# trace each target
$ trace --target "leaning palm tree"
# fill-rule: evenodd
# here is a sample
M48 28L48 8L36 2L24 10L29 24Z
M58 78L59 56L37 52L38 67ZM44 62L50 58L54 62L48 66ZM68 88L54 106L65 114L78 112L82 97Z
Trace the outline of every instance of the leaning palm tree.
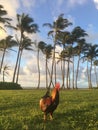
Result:
M7 72L10 70L8 65L6 65L2 68L3 78L3 82L5 82L5 76L10 74Z
M24 50L33 51L32 44L34 43L31 41L32 40L27 37L25 35L21 44L20 52L18 66L16 79L16 83L18 83L19 75L20 68L21 60L22 55Z
M0 70L0 74L1 72L1 70L3 65L5 54L7 50L13 50L11 49L12 47L17 45L16 41L11 38L14 38L10 35L8 36L4 39L0 40L0 48L1 48L3 53L1 61Z
M19 46L17 57L16 63L13 76L13 82L15 82L15 78L18 65L19 58L20 56L20 52L24 37L24 34L25 32L29 34L31 33L35 33L40 30L38 30L38 25L35 23L34 22L33 18L29 17L29 15L27 14L22 13L24 14L19 15L21 14L17 14L17 23L15 27L11 25L10 26L6 26L14 29L17 31L19 31L20 35L20 37L19 39L17 35L16 34L16 39Z
M68 19L63 18L63 14L62 14L60 15L59 15L57 19L52 23L54 24L46 23L45 22L44 26L48 26L51 30L48 32L48 36L51 35L52 36L54 45L53 44L54 49L53 54L52 66L51 70L51 74L49 87L50 87L52 82L53 72L55 61L55 49L57 41L57 34L62 31L67 27L72 24L72 23L67 20Z

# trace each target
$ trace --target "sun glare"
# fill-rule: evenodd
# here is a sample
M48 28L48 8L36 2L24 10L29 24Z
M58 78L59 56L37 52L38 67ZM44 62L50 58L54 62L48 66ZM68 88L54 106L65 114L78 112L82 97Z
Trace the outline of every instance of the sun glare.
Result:
M5 31L0 29L0 39L2 39L6 37L7 35Z

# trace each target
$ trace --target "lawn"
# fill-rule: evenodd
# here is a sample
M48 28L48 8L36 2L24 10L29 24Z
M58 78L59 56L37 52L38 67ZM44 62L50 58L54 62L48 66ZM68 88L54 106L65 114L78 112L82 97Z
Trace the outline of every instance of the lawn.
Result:
M1 90L0 93L0 130L98 130L98 90L96 89L92 89L94 90L68 90L60 91L60 103L58 107L54 113L54 118L52 121L48 119L47 121L43 121L43 114L40 109L39 106L39 100L41 96L43 96L46 90Z

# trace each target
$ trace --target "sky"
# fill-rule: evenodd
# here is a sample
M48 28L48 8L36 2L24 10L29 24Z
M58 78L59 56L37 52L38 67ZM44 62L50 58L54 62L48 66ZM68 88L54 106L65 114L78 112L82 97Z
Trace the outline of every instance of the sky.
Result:
M49 29L44 27L43 26L44 23L52 23L59 15L63 13L64 14L64 18L66 18L73 23L72 28L76 27L74 26L79 26L85 30L88 34L90 36L86 38L87 42L90 43L94 44L98 44L98 0L0 0L0 4L4 6L4 8L8 13L8 17L12 18L13 20L12 24L15 25L16 21L16 15L17 13L20 14L24 13L27 14L34 19L35 23L37 23L39 27L40 32L29 36L34 40L40 41L42 40L46 42L46 43L50 43L52 42L47 36ZM28 52L26 50L23 54L23 58L22 60L20 73L19 82L23 87L32 87L37 86L37 80L38 75L37 73L37 69L36 62L37 64L36 57L36 53L32 52ZM14 65L16 60L16 56L13 51L9 53L7 53L5 61L10 67L11 64L10 76L7 76L6 79L7 81L11 81L13 72ZM81 76L78 81L78 86L83 87L87 87L86 71L86 67L80 66L80 70ZM42 57L40 62L41 68L41 86L44 86L45 80L44 69L43 71L45 65L44 64L44 60ZM0 30L0 37L1 39L8 35L4 32ZM59 68L58 69L58 81L60 77L61 76ZM57 46L57 50L59 50L62 48L58 47ZM14 33L9 31L8 33ZM2 79L2 75L0 78ZM1 55L1 51L0 53ZM9 64L10 62L10 66Z

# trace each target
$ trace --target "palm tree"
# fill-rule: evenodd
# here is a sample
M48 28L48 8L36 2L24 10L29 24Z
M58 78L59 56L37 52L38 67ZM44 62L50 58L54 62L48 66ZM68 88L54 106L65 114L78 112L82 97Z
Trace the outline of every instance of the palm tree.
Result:
M24 37L24 33L26 32L30 34L31 33L36 33L38 30L38 25L34 23L34 21L31 17L30 18L28 14L26 14L22 13L24 14L19 15L21 14L17 14L17 23L15 27L11 25L10 26L6 26L12 28L20 32L20 38L17 38L17 35L16 38L17 42L19 46L17 57L16 63L13 76L13 82L15 82L15 77L17 69L19 59L20 55L20 52Z
M49 88L51 86L53 74L53 70L55 62L55 50L57 39L57 34L62 31L67 27L72 24L72 23L67 20L68 19L63 18L63 14L62 14L58 16L57 20L54 21L53 24L47 23L44 24L44 26L47 26L51 29L48 33L48 37L50 34L53 38L54 45L53 46L54 49L53 54L52 66L51 73L50 81Z
M9 75L8 70L10 70L8 65L5 65L2 70L3 74L3 82L5 82L5 76L8 75Z
M21 44L20 52L19 59L17 72L16 83L18 83L19 72L20 68L21 59L23 52L23 50L33 51L32 44L34 43L31 41L32 40L27 37L25 35Z
M64 53L65 53L65 57L68 59L66 60L68 64L67 65L66 79L66 85L67 89L70 89L70 62L73 62L69 59L71 59L73 53L73 49L72 46L67 46L69 47L65 48Z
M61 63L61 68L62 80L62 86L61 84L62 87L60 88L64 89L65 85L65 61L66 61L65 57L66 59L64 51L65 50L61 51L61 53L59 55L57 63L61 62L59 63Z
M2 48L2 52L3 52L1 63L0 68L0 72L1 74L1 70L3 65L5 54L7 50L13 50L11 49L12 47L17 45L16 41L12 39L13 37L9 35L10 36L8 36L4 39L0 40L0 48Z
M81 26L76 26L72 31L72 33L71 31L72 37L74 42L78 42L82 37L83 40L83 37L88 36L88 35L85 30L80 27Z
M38 71L38 84L37 88L41 87L40 86L40 71L39 58L40 51L43 52L45 48L46 44L45 42L41 41L39 43L38 41L37 50L37 59Z
M57 35L57 44L60 44L58 45L63 46L63 49L60 55L58 56L60 56L59 59L60 61L61 59L61 66L62 76L63 84L62 82L62 87L63 89L65 85L64 84L65 80L64 82L65 76L65 60L66 62L65 58L66 60L65 51L67 47L72 45L73 44L73 40L71 32L67 31L63 31L65 32L59 32ZM68 56L67 55L67 57L68 57ZM68 87L68 86L67 85L67 87Z
M77 83L79 70L80 63L81 55L85 49L86 47L87 49L87 43L86 45L85 39L82 39L78 40L78 45L74 47L75 55L78 56L77 64L76 73L76 79L75 86L77 90Z
M45 63L46 71L46 88L48 88L48 71L49 73L48 68L48 58L49 60L52 56L52 52L53 48L51 44L49 44L45 46L44 51L45 57L45 61L46 65Z
M89 63L90 61L90 71L88 73L88 77L89 75L88 80L89 78L88 82L89 86L88 85L89 89L92 88L92 82L91 78L92 68L92 64L94 60L98 57L98 45L94 44L95 45L89 44L89 46L87 50L85 50L84 54L84 58L86 58Z
M77 69L76 74L76 86L75 86L77 90L77 82L78 76L79 66L80 56L82 49L82 48L84 45L85 41L84 37L89 35L84 31L86 30L84 30L79 26L78 26L74 28L71 33L72 35L73 42L76 42L77 43L77 47L75 49L77 48L77 55L79 56L78 59ZM79 45L78 46L78 44L79 44ZM83 45L82 46L82 44L83 44Z

